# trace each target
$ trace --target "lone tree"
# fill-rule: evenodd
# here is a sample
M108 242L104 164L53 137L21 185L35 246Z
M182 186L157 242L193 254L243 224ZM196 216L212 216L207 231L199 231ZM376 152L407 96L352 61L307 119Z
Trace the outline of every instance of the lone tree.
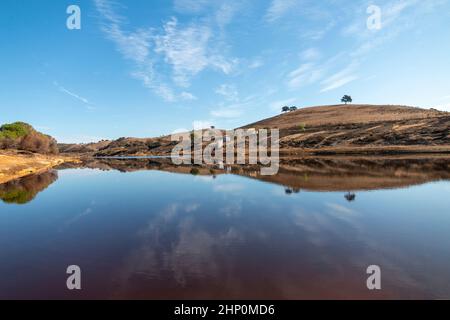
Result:
M348 192L345 196L345 197L348 202L352 202L356 200L356 194L351 192Z
M285 105L282 109L283 114L284 113L290 111L290 107L286 106Z
M351 96L347 95L344 95L342 99L341 98L341 102L342 102L346 104L351 103L353 101Z
M289 110L290 112L298 110L299 109L295 106L293 106L289 108Z

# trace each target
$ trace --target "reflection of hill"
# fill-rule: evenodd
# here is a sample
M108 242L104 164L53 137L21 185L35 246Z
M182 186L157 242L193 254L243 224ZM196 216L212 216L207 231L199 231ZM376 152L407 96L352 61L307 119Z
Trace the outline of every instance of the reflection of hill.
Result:
M185 165L177 166L173 164L171 158L99 158L95 159L93 158L83 159L83 162L79 164L73 163L66 163L58 167L59 169L74 168L86 168L97 169L106 171L111 170L116 170L122 172L131 172L145 170L153 170L164 171L183 174L204 175L212 175L220 172L222 170L217 170L213 167ZM223 169L221 173L224 173Z
M400 157L388 158L380 158L360 157L351 159L331 157L329 158L313 158L282 161L278 175L272 176L260 176L256 170L253 174L257 179L287 186L296 190L300 189L316 191L349 191L400 188L441 180L450 180L450 157L445 157L430 159L422 158L404 158ZM248 175L244 170L243 174Z
M417 156L413 158L405 156L397 156L393 157L321 157L281 160L279 174L272 176L260 176L260 166L243 166L233 165L226 170L217 167L199 166L175 166L169 158L147 159L87 159L82 166L104 170L118 170L122 172L127 172L141 170L155 170L186 174L203 175L219 175L227 172L285 186L297 192L301 190L324 191L349 191L399 188L441 180L450 180L450 156L434 156L433 158Z
M0 185L0 199L6 203L17 204L24 204L29 202L34 199L36 195L40 192L44 190L51 184L57 180L58 176L56 171L52 170L43 173L29 176Z

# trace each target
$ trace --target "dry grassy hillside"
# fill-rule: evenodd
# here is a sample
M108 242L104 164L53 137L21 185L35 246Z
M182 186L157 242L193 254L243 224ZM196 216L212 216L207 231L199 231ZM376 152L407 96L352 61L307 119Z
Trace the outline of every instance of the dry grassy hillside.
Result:
M248 125L242 128L280 128L280 139L281 154L287 156L295 156L306 153L323 154L387 154L419 152L445 153L450 152L450 113L403 106L347 105L326 106L305 108L267 119ZM142 156L147 155L158 156L163 155L168 156L176 142L171 141L170 136L165 136L154 138L123 138L113 141L102 141L98 143L75 145L59 145L60 152L100 157L113 156Z
M280 129L294 128L303 123L308 127L353 124L363 124L394 121L427 119L437 117L446 116L450 116L450 113L443 112L431 109L431 110L412 107L388 105L384 106L372 105L333 105L329 106L323 106L303 108L296 111L286 113L245 126L245 128L253 128L276 127Z
M243 128L280 128L280 146L285 152L298 150L332 154L337 153L387 153L410 152L450 152L450 113L438 111L433 109L428 110L404 106L347 105L328 106L305 108L260 121L246 126Z

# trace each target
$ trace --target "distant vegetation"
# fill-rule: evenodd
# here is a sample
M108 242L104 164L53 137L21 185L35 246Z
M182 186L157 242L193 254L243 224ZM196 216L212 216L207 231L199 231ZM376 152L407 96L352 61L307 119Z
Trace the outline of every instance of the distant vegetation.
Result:
M37 131L29 124L21 122L14 122L16 123L2 125L0 128L0 149L12 149L23 150L37 153L48 154L57 154L58 152L57 143L55 139Z
M287 106L283 106L285 107L282 107L282 111L283 113L288 112L292 112L297 110L299 109L295 106L290 106L292 107Z
M344 95L342 99L341 98L341 102L342 102L346 104L351 103L353 102L352 97L348 95Z
M198 176L200 172L198 168L192 168L190 172L190 174L196 176L197 174Z
M302 131L306 131L306 124L304 123L300 123L299 125L299 129Z
M352 193L353 192L349 192L345 195L345 199L349 202L352 202L356 200L356 194Z

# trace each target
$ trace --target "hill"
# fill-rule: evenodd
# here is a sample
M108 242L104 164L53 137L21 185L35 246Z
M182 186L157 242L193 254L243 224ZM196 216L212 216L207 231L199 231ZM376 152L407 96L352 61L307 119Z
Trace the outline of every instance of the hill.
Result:
M80 154L93 153L108 146L112 141L110 140L101 140L101 141L93 143L81 144L58 144L58 148L61 153L76 153Z
M267 129L272 128L280 129L280 146L282 155L324 154L328 155L337 154L385 154L430 152L435 153L450 152L450 113L431 109L426 109L404 106L380 105L331 105L305 108L283 114L247 125L241 128ZM97 143L76 145L59 145L60 151L64 153L74 153L100 157L113 156L142 156L146 155L159 156L168 156L176 142L170 141L170 136L155 138L122 138L112 141L101 141Z
M171 141L170 136L164 136L166 137L150 138L127 138L123 137L113 141L105 140L96 143L82 144L59 144L58 146L61 153L76 154L85 156L106 157L129 156L146 156L170 155L173 146L177 144Z
M282 129L295 128L301 123L305 124L309 127L314 127L353 124L363 124L383 122L411 120L424 119L445 116L450 116L450 113L440 111L432 109L425 109L414 107L390 105L356 105L339 105L319 106L302 108L292 112L283 113L283 114L247 125L244 127L251 128L276 127Z
M344 153L390 153L413 152L450 152L450 113L431 109L429 110L405 106L377 105L335 105L306 108L284 114L244 126L243 128L280 128L280 147L283 152L307 152L327 154Z

